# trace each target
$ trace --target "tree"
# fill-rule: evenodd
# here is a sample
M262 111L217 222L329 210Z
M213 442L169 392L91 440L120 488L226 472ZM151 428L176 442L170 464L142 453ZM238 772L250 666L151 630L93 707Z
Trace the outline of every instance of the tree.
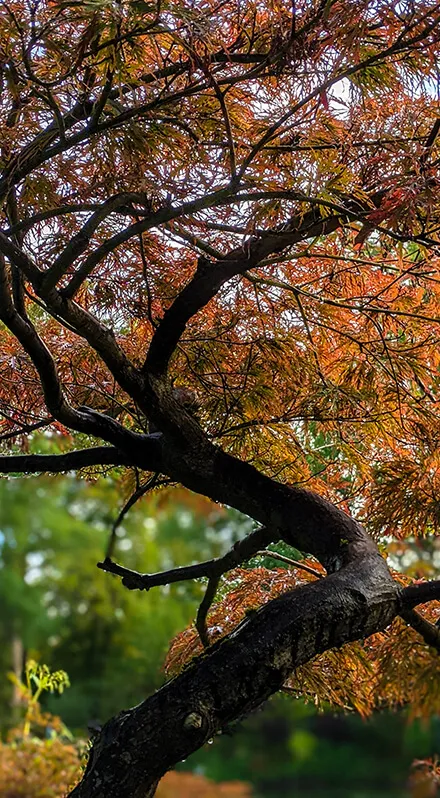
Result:
M165 479L248 514L259 526L224 558L161 574L139 574L106 558L100 568L121 576L124 586L139 590L203 575L210 577L196 625L205 645L210 642L206 616L220 576L278 539L319 560L323 577L281 594L254 613L142 704L109 720L94 744L83 780L72 796L152 796L163 773L232 721L251 711L286 682L293 670L325 651L385 631L398 615L421 632L426 643L439 649L439 630L434 624L440 593L438 580L405 586L390 571L372 536L435 534L438 523L438 387L439 109L436 86L440 33L440 6L432 1L300 0L295 4L239 2L41 1L11 0L3 5L1 21L2 199L1 261L2 379L0 393L4 446L12 449L0 457L2 473L131 470L135 497ZM26 442L37 427L59 440L58 454L26 452ZM413 607L432 600L425 617Z

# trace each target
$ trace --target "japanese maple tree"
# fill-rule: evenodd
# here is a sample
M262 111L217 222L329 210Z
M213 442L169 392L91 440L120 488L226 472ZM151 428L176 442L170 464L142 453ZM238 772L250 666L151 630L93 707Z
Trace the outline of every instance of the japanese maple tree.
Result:
M416 582L390 571L378 541L402 548L427 535L434 548L440 514L439 439L440 214L438 61L440 49L440 3L416 0L298 0L294 3L245 0L7 0L0 11L1 145L0 317L1 321L1 470L4 474L75 471L99 476L111 468L133 475L135 498L162 481L176 483L251 516L257 528L223 558L159 574L137 573L113 561L111 546L100 568L120 575L126 588L146 590L175 580L206 576L209 582L194 632L176 641L169 664L176 670L203 644L207 650L153 696L109 721L95 741L83 779L71 794L77 798L152 797L163 774L233 720L242 717L282 687L367 711L375 702L411 702L416 712L440 706L432 676L438 666L440 588L433 563ZM308 557L307 569L236 571L230 595L208 615L221 576L279 540ZM36 428L57 441L57 453L35 454L30 446ZM242 613L252 595L255 612Z

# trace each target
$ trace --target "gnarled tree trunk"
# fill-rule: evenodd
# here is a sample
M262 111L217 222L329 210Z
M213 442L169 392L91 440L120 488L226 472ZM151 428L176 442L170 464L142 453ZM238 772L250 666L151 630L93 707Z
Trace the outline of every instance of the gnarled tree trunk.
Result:
M273 530L275 536L317 556L327 569L328 577L296 589L270 602L245 620L226 638L217 642L153 695L135 708L122 712L106 724L93 746L84 778L71 794L73 798L144 798L154 794L158 781L170 767L187 757L230 723L252 711L279 689L293 670L325 650L366 637L388 626L402 607L401 592L373 542L361 526L328 502L312 492L279 484L261 474L251 467L219 451L205 442L203 468L194 466L196 458L185 458L192 466L179 467L179 478L183 483L248 512Z

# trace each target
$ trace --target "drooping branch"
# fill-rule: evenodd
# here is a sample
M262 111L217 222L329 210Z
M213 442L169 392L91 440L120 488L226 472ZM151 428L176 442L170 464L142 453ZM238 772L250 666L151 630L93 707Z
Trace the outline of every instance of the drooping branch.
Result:
M166 479L160 480L158 471L143 484L139 484L137 488L125 503L114 522L112 526L107 545L105 557L104 561L111 560L117 537L116 538L117 530L128 512L136 503L141 498L154 489L165 484L169 484L169 480Z
M204 648L209 647L209 637L207 623L207 616L210 608L215 598L216 593L220 580L220 576L216 575L209 577L208 582L202 602L201 602L196 616L195 625L199 635L199 637Z
M66 424L84 431L90 431L85 423L85 418L71 407L64 396L53 357L29 320L23 318L15 308L9 292L7 273L3 256L0 260L0 318L21 344L29 356L38 373L41 383L47 408L54 418ZM5 242L0 241L0 246Z
M101 357L123 389L133 396L145 399L145 386L140 374L133 366L117 342L113 331L99 322L97 318L73 301L63 298L56 289L45 290L42 282L43 274L24 251L11 242L4 234L0 231L0 249L12 264L22 271L37 293L55 316L65 322L79 335L86 339L92 347ZM7 274L3 266L1 288L3 298L0 317L18 339L33 361L41 377L39 362L44 363L44 384L47 388L46 402L54 417L73 428L100 436L109 427L118 434L124 432L123 427L113 420L106 417L87 407L82 415L70 408L71 419L59 417L61 397L66 410L67 402L61 391L54 361L46 346L39 338L35 329L31 324L26 324L16 312L9 297ZM55 406L55 411L51 410L51 406Z
M432 623L427 620L414 609L400 611L400 616L416 631L420 634L425 642L430 646L436 649L440 652L440 629L437 625Z
M272 287L279 288L292 294L296 297L303 297L312 300L318 304L320 303L341 309L345 309L359 313L381 313L387 316L413 318L421 321L438 322L438 318L429 316L423 313L413 312L409 309L407 311L394 308L389 308L376 305L367 302L360 304L337 299L309 291L299 286L291 285L285 281L269 278L254 277L250 274L246 274L246 279L253 284Z
M274 536L267 528L261 527L249 535L243 540L236 543L228 553L222 557L190 566L182 567L155 574L142 574L114 563L108 554L103 562L98 564L99 568L122 577L122 584L130 589L148 590L152 587L195 578L208 577L208 582L204 597L199 607L196 618L195 625L202 643L205 648L209 646L209 637L207 625L207 615L214 600L219 582L222 575L256 555L271 556L284 562L304 570L320 578L325 576L315 569L286 557L275 552L259 550L259 546L274 542Z
M203 647L209 646L209 640L206 622L207 615L214 599L218 584L222 575L256 555L270 556L309 573L321 579L326 577L323 573L300 562L268 550L258 550L258 543L266 537L266 544L273 541L269 531L261 528L236 545L223 557L154 574L143 574L119 565L107 557L98 567L106 571L122 577L122 584L129 589L148 590L153 587L196 578L205 577L209 579L204 598L197 613L196 625ZM426 643L440 651L440 629L412 609L403 609L399 614L404 620L421 635Z

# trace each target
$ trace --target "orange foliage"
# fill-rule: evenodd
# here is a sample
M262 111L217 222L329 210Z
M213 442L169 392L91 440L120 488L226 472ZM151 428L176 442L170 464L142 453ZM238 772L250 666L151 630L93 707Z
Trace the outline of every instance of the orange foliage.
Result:
M60 739L44 740L33 737L8 743L0 743L0 798L62 798L77 782L80 774L81 756L77 745L64 743ZM243 782L234 781L217 784L202 776L189 773L178 773L173 771L166 774L159 784L156 794L158 798L174 798L179 795L183 798L251 798L251 788Z
M0 743L0 798L60 798L77 782L80 765L80 757L76 746L64 743L58 739L50 740L42 740L35 738L31 738L8 744Z
M435 4L424 0L397 10L394 2L295 3L294 19L283 3L176 1L167 4L162 25L155 19L156 6L129 2L52 2L31 7L22 0L11 0L0 18L2 97L0 195L5 198L2 228L20 226L13 240L35 256L35 267L46 273L96 209L122 192L132 192L120 209L103 217L59 276L59 290L84 268L87 272L76 293L77 305L113 327L118 345L139 366L161 317L195 272L199 254L214 264L236 248L246 254L251 241L281 235L314 211L323 219L339 214L336 228L283 247L223 287L188 323L173 359L171 378L198 391L203 426L222 446L285 481L302 483L363 513L372 532L401 535L438 529L440 419L436 407L439 378L439 137L434 133L440 111L434 90L439 51ZM31 283L24 300L33 322L55 357L66 395L75 407L86 404L139 431L145 428L145 420L92 346L55 312L45 313ZM0 434L17 433L16 443L27 446L19 429L47 416L36 371L11 333L1 329ZM57 421L47 422L65 449L72 448L71 433ZM90 102L73 124L69 109L80 95ZM96 267L85 268L96 255Z
M437 798L440 785L440 770L439 761L431 760L414 761L413 766L413 771L411 775L410 784L411 794L412 798Z
M209 642L213 642L231 632L248 612L255 611L258 607L299 584L298 572L281 569L270 570L256 567L252 569L238 568L228 573L223 580L224 589L227 593L224 599L212 607L208 619ZM192 658L203 651L202 645L195 627L191 626L176 636L172 642L165 664L167 674L172 675L181 670L184 665ZM306 573L302 581L310 581L314 577ZM315 568L317 563L312 563Z
M164 776L160 783L156 794L158 798L174 798L179 795L182 798L251 798L251 790L250 786L242 782L234 781L216 784L203 776L189 773L179 773L172 771Z
M375 709L385 706L394 708L408 704L411 717L429 717L440 711L440 683L438 677L438 653L424 645L417 633L398 617L385 632L370 636L366 641L353 643L324 653L305 665L298 668L284 686L285 691L312 701L320 707L326 704L347 709L354 709L365 717ZM298 568L287 569L239 568L229 573L223 580L223 597L212 608L208 618L208 633L212 642L231 632L246 615L274 598L317 578ZM195 627L191 626L175 637L171 644L165 665L168 675L174 675L203 650ZM418 608L424 617L434 623L440 619L440 601L431 601L428 605ZM412 580L396 573L395 577L404 585L410 585ZM307 565L321 571L315 562L303 561Z
M72 736L59 717L42 712L38 699L42 692L49 690L61 692L70 683L64 670L51 672L49 668L32 660L27 660L23 682L13 676L14 681L20 693L22 707L25 711L22 723L10 731L6 742L0 741L0 798L61 798L73 788L85 766L87 754L87 744L82 740L73 741ZM199 798L251 798L251 788L243 782L235 781L216 784L201 776L188 773L179 773L171 771L161 780L157 790L157 798L170 798L176 796Z

